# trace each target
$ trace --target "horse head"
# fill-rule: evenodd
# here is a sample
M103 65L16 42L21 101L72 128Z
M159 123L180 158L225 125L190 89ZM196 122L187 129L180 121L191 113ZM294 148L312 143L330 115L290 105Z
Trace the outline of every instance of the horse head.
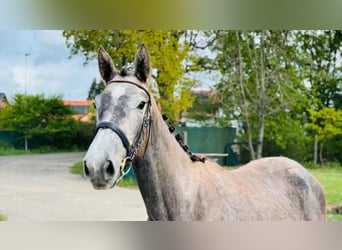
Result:
M117 71L114 66L112 59L106 51L101 47L98 53L98 61L100 74L106 84L104 91L95 97L94 105L96 109L96 125L94 138L83 160L84 171L84 175L89 178L95 189L107 189L112 187L126 174L134 159L138 154L146 148L151 124L150 114L151 104L151 96L147 89L147 84L151 69L150 62L149 52L146 46L142 45L135 56L134 69L132 72L125 70Z

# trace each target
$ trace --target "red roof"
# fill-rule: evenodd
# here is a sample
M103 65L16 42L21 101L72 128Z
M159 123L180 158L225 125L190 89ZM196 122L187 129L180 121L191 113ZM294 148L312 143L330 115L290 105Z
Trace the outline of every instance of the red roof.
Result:
M71 107L84 106L90 106L94 103L93 102L92 100L64 100L64 105L71 106ZM76 120L78 120L88 122L92 120L91 116L88 111L84 111L87 113L82 113L84 112L73 114L72 117Z
M92 100L64 100L64 105L77 106L91 106L93 102Z

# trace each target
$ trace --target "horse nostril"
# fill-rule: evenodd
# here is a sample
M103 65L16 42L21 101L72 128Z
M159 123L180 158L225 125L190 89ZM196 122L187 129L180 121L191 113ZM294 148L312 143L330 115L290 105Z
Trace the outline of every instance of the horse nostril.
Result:
M83 164L83 172L85 177L89 178L90 174L89 169L86 163L86 161L84 161Z
M115 170L113 165L111 161L108 161L105 167L104 168L106 177L109 179L112 179L114 176Z

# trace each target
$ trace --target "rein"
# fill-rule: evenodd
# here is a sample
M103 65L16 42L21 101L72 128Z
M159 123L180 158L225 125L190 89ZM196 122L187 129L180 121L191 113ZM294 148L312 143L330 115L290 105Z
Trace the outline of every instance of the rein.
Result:
M109 129L118 135L122 142L122 143L126 150L126 156L123 160L120 165L120 176L117 181L112 185L114 185L124 177L130 170L132 166L132 163L135 157L141 146L145 129L148 129L148 135L147 140L151 139L150 138L150 131L152 123L151 114L151 98L150 94L147 89L135 82L126 80L113 80L108 82L108 84L113 83L118 83L118 82L131 84L143 90L147 94L148 98L147 106L145 111L140 130L137 134L135 140L131 145L124 131L120 128L118 124L114 122L108 121L101 122L97 124L94 130L94 138L97 133L99 129ZM145 152L147 148L148 140L145 146Z

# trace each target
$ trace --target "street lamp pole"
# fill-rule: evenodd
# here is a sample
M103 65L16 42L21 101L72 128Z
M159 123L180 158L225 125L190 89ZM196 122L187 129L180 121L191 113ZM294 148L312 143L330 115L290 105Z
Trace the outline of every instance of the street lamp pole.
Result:
M24 85L25 83L25 98L27 94L27 56L31 55L29 54L31 53L25 53L25 80L24 78L25 82ZM28 139L26 134L25 137L25 151L28 151Z
M27 95L27 56L31 55L29 54L31 53L25 53L25 95Z

